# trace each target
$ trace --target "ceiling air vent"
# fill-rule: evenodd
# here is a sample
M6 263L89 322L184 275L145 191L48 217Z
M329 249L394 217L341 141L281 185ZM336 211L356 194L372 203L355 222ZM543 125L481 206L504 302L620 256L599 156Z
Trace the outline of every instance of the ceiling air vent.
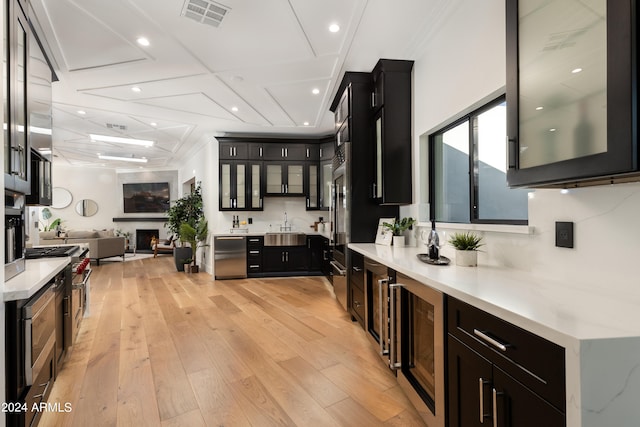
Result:
M125 130L127 130L127 126L126 125L122 125L110 123L106 123L106 127L110 129Z
M200 23L207 24L214 27L219 27L223 19L230 10L230 8L219 3L207 0L185 0L184 6L181 14L186 17L194 20Z

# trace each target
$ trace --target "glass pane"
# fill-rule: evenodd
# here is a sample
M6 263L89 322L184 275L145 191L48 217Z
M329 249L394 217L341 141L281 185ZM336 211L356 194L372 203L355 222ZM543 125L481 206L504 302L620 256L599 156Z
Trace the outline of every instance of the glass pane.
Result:
M606 32L606 0L596 0L587 2L573 1L542 2L538 0L519 0L519 124L520 168L527 168L604 152L608 149L607 144Z
M266 165L266 183L267 193L282 193L282 166L278 165Z
M261 208L261 197L262 197L260 189L261 185L261 169L260 165L251 165L251 208Z
M297 194L304 194L303 179L303 165L290 165L288 168L288 193Z
M16 61L15 67L16 81L14 91L15 97L13 106L15 110L15 140L13 145L19 149L14 152L14 169L22 179L26 179L27 164L26 166L27 156L26 111L26 94L25 87L27 79L26 76L26 48L27 34L19 21L18 30L18 44L15 57Z
M318 166L314 165L309 165L309 195L308 193L309 200L309 207L315 208L318 207Z
M246 172L245 174L246 166L242 164L238 164L236 168L236 199L237 199L235 208L242 209L246 208L246 179L245 181Z
M332 172L332 163L326 163L322 165L321 174L322 172L321 181L321 207L325 208L329 208L331 199Z
M410 293L410 305L411 309L410 313L411 331L410 338L411 342L409 360L409 369L411 373L432 399L435 400L435 368L434 364L435 348L434 344L435 340L434 327L434 306L423 300L415 295Z
M469 204L470 197L469 186L469 129L468 120L443 133L434 135L434 195L436 220L446 222L470 223Z
M220 190L221 194L221 208L226 209L231 208L231 165L227 164L221 164L221 186Z
M382 176L382 119L380 116L376 121L376 177L375 181L376 185L375 196L377 198L382 198L383 181Z
M4 109L4 120L3 124L4 134L4 172L8 174L11 173L11 167L10 165L11 155L9 133L8 129L9 121L8 114L9 110L8 99L8 71L7 67L8 63L7 58L8 50L7 35L7 31L3 31L3 68L2 72L3 86L3 92L2 90ZM4 23L7 23L7 1L2 1L2 18Z
M485 220L526 220L528 216L528 189L511 189L507 186L506 173L506 144L504 143L506 134L506 104L504 102L478 115L474 122L474 138L477 143L475 165L474 171L476 175L475 180L477 187L476 214L478 219Z

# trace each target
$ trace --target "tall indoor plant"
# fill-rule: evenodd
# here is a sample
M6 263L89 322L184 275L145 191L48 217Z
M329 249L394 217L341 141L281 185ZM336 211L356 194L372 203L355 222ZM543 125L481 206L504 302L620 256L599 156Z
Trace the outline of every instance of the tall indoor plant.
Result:
M183 244L185 240L181 237L181 228L182 224L187 224L197 230L198 225L204 218L203 202L200 183L198 183L194 190L190 193L172 202L172 205L167 212L168 218L165 226L173 235L174 240L180 240ZM195 253L192 248L183 245L174 249L174 259L177 270L184 271L184 260L195 258Z

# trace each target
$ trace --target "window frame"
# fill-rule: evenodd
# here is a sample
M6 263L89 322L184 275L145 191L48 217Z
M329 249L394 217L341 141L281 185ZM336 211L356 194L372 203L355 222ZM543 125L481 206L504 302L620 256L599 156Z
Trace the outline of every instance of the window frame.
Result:
M430 218L440 222L451 222L436 218L435 187L436 187L435 166L436 159L435 152L435 141L437 136L441 135L465 122L468 122L469 153L468 158L469 212L469 220L468 224L493 224L516 225L528 225L528 211L527 214L527 219L479 219L478 216L479 209L477 204L479 188L477 167L479 163L478 154L477 122L479 115L501 104L506 102L506 95L503 93L498 96L483 104L469 112L464 113L444 126L436 129L428 135L428 168L429 210ZM505 185L508 185L505 173ZM506 128L505 130L505 145L506 143Z

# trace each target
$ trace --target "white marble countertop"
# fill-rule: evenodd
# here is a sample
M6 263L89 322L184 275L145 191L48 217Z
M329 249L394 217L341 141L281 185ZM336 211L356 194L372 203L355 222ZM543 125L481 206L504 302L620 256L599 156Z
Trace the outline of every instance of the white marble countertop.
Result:
M68 257L60 257L58 258L50 258L28 259L25 263L25 271L21 273L4 283L3 296L3 301L12 301L29 298L35 294L36 292L59 272L63 270L72 260Z
M270 231L261 230L257 230L247 229L247 231L233 231L229 230L222 230L214 232L213 235L215 237L238 236L263 236ZM323 232L315 231L311 229L308 231L295 229L289 232L271 231L277 233L302 233L308 235L320 235L327 238L331 239L331 233L327 231Z
M559 282L540 279L521 271L487 266L469 267L456 267L454 258L449 266L434 266L424 263L417 258L417 253L426 253L426 247L391 247L372 244L349 244L349 248L425 284L477 307L565 347L567 419L567 427L636 426L640 421L640 354L640 300L626 295L606 294L588 290L576 283Z

